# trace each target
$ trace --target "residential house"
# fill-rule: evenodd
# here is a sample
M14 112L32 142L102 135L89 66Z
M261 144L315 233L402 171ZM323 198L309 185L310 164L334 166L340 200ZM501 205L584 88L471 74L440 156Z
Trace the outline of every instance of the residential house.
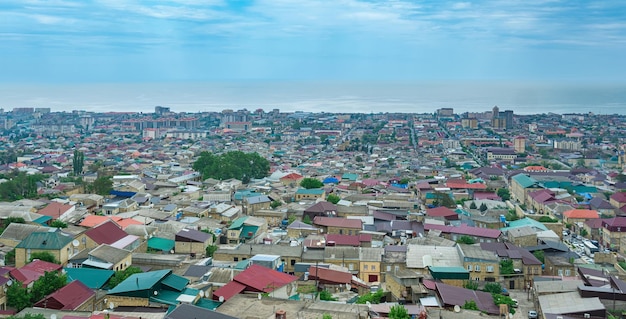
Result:
M86 231L76 238L79 243L78 249L91 249L103 244L111 245L111 246L131 251L137 250L141 244L141 239L135 235L130 235L123 230L114 220L108 220Z
M589 208L593 210L596 210L601 216L610 217L615 216L615 207L612 206L610 202L598 196L596 196L589 201Z
M406 268L411 269L421 274L426 275L430 274L429 273L428 267L463 267L463 263L460 257L459 251L456 247L429 245L424 245L409 243L407 248L406 261Z
M338 246L330 247L327 246L324 250L323 259L325 263L337 265L346 268L354 274L358 274L360 267L360 249L357 247L336 247Z
M9 273L11 277L21 283L25 287L31 287L34 281L35 281L45 274L45 272L56 272L61 271L62 267L61 265L41 260L34 260L27 264L23 265L11 270Z
M363 222L359 219L334 218L330 217L326 217L316 216L313 221L313 225L317 226L321 229L320 232L328 234L341 234L354 235L359 234L362 229Z
M587 220L592 219L596 219L600 217L597 211L588 209L572 209L567 211L563 212L563 223L567 224L571 224L575 231L575 232L579 232L579 230L583 227L583 223Z
M483 250L480 246L474 245L458 245L459 250L463 261L463 267L470 272L470 280L476 280L486 282L495 282L499 280L500 276L500 261L497 255L491 251Z
M78 280L74 280L65 286L40 300L33 305L40 308L60 310L73 311L93 311L94 307L96 294L93 290L86 286Z
M65 219L69 217L76 209L74 205L70 205L57 202L52 202L45 207L37 211L37 213L43 215L51 217L53 219Z
M132 255L130 251L105 244L101 244L101 245L88 252L88 258L82 262L82 267L86 267L110 270L119 271L124 270L130 266L132 262Z
M373 283L381 281L381 277L382 257L384 253L383 248L373 248L361 247L359 250L360 267L359 272L359 278L367 283Z
M515 245L523 247L528 246L532 246L537 245L538 240L537 235L537 231L528 225L524 227L520 227L512 228L507 231L507 240Z
M384 251L384 254L382 258L381 271L381 281L385 281L388 274L394 273L400 270L406 269L406 259L407 245L387 245L383 247Z
M103 289L103 288L110 278L114 275L115 271L111 270L107 270L94 268L70 268L68 267L63 269L66 274L69 282L70 281L78 280L91 289Z
M265 219L267 225L273 227L280 226L282 222L287 216L286 212L264 209L259 209L261 210L256 210L252 215L252 216Z
M165 319L183 319L196 318L219 319L236 319L238 318L224 314L205 308L189 304L181 303L172 311L165 315Z
M279 178L280 183L281 183L286 186L290 186L293 187L297 186L304 177L301 175L297 173L290 173L288 174L283 176Z
M15 247L24 239L29 235L34 232L47 232L51 228L42 226L29 224L15 223L9 223L4 230L0 236L0 244L11 247Z
M391 301L405 302L418 303L420 298L425 296L427 292L423 284L425 274L421 274L413 270L404 269L402 270L397 270L392 272L388 272L385 277L386 290L391 294Z
M469 226L465 224L458 226L445 225L429 224L425 223L424 226L424 230L428 231L435 230L440 231L443 236L444 237L451 240L456 241L465 236L471 238L475 242L494 242L498 241L502 233L500 230L496 229L481 228Z
M160 304L164 306L169 305L178 305L183 300L195 300L199 297L197 289L187 290L186 287L190 280L173 273L171 269L166 269L133 274L113 288L107 291L106 297L109 303L117 307L125 306L136 307L146 307L150 305Z
M138 209L138 203L130 198L125 198L127 199L116 200L105 203L102 207L102 212L106 215L114 215L127 212L134 211Z
M243 216L232 222L226 233L228 244L247 243L254 243L260 241L259 236L267 232L267 223L265 219L251 216Z
M324 189L318 188L320 189L302 189L302 188L297 190L294 196L294 200L296 201L307 200L311 200L324 199L326 194Z
M454 220L458 220L459 218L459 214L458 214L449 208L443 206L439 206L441 207L431 208L426 210L426 216L430 218L443 221L447 223Z
M625 206L626 206L626 192L616 192L610 196L610 204L617 209L619 209Z
M261 210L265 210L270 209L270 207L272 200L269 196L265 195L255 196L246 197L245 196L243 206L244 209L243 214L254 215L255 211Z
M192 229L184 228L175 234L175 251L180 254L189 254L192 256L202 256L206 253L206 249L208 246L213 244L213 236L212 234Z
M287 228L287 236L290 238L305 238L310 235L319 233L320 229L314 226L296 220L290 224Z
M602 235L601 240L602 245L607 248L612 249L616 251L620 251L621 243L622 238L626 238L626 217L612 217L614 218L602 219L602 227L600 231Z
M242 212L241 207L224 203L219 203L210 207L208 213L207 212L208 217L224 222L231 222L236 219L240 217Z
M511 190L511 198L522 204L527 204L527 197L528 193L532 191L541 189L540 183L533 178L525 174L517 174L511 178L510 186Z
M279 255L282 257L281 261L285 266L284 271L290 273L294 272L294 266L298 263L302 261L303 248L299 246L265 245L267 244L243 244L232 248L220 248L214 253L213 257L214 261L232 262L234 263L249 259L256 255Z
M353 275L349 272L323 267L317 267L313 265L308 268L308 280L315 280L318 284L318 288L320 288L332 292L341 292L346 291L346 287L350 287L352 283L352 277Z
M306 215L311 221L315 219L315 217L319 216L326 217L337 217L337 212L338 208L337 205L331 203L326 201L320 201L309 207L304 210L303 215L303 221Z
M224 286L218 289L213 292L213 299L226 301L235 295L244 292L265 293L269 294L272 298L287 299L297 294L297 277L258 265L251 265L250 267L233 277L231 281Z
M494 303L492 295L487 292L480 291L462 288L457 286L448 285L444 283L438 282L435 285L438 298L442 303L442 307L451 308L456 306L463 305L468 301L474 301L479 310L490 315L500 315L500 308Z
M29 235L16 246L15 251L15 259L16 267L21 267L29 262L33 253L42 252L47 252L54 256L57 261L62 265L66 265L73 251L72 246L73 237L57 231L55 232L34 232Z
M592 240L597 240L598 242L602 240L602 231L601 233L603 219L597 218L599 219L590 219L584 222L583 227L587 233L587 237Z
M329 234L325 234L325 246L340 246L363 247L371 247L372 239L372 234L349 235Z
M498 255L501 261L504 260L511 260L513 264L514 273L510 274L503 273L499 274L504 278L504 286L510 289L520 289L529 285L533 282L535 276L542 274L542 262L537 259L534 255L527 250L510 243L481 243L480 246L482 249L490 251Z
M544 262L545 266L544 270L544 274L550 276L569 277L575 275L575 266L572 260L564 256L556 255L544 255Z

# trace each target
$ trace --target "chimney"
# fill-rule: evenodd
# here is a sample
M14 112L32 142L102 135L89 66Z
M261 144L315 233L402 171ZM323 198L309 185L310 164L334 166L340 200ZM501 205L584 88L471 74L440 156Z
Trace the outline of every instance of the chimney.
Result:
M286 319L286 311L284 310L279 310L277 311L276 311L275 315L275 319Z

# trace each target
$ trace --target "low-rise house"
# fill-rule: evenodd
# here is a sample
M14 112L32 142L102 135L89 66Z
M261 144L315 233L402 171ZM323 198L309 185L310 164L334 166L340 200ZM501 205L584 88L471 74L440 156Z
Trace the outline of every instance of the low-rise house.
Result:
M610 202L600 197L596 196L589 201L589 208L596 211L603 216L608 217L615 216L615 207L612 206Z
M229 222L241 217L241 207L224 203L220 203L210 207L207 213L208 217L224 222Z
M102 212L106 215L115 215L121 213L137 210L139 205L138 203L130 198L125 199L113 201L106 203L102 206Z
M311 200L324 199L326 194L324 189L319 188L321 189L299 189L295 192L294 199L296 201L307 200Z
M329 234L340 234L355 235L359 233L362 229L363 220L357 219L335 218L330 217L326 217L316 216L313 221L313 225L314 225L320 228L322 233Z
M460 257L460 254L457 247L450 247L430 245L420 245L411 243L407 245L406 264L407 269L411 269L416 271L421 274L425 275L429 274L428 267L463 267L463 263Z
M126 250L103 244L88 252L88 258L81 263L82 267L87 267L118 271L123 270L131 266L132 256L131 252Z
M625 206L626 206L626 192L616 192L610 196L610 204L617 209L619 209Z
M383 248L369 248L361 247L359 250L359 257L360 261L359 268L359 278L363 281L367 283L376 283L381 281L382 256L384 252Z
M403 269L405 270L396 270L392 272L388 272L385 276L385 282L387 290L391 296L391 301L397 301L401 302L406 301L410 301L413 303L418 303L420 297L423 297L427 292L423 284L424 274L421 274L413 270Z
M209 233L204 232L193 229L185 228L175 234L175 251L180 254L189 254L192 256L200 256L205 255L206 249L209 245L213 244L213 235Z
M282 221L287 217L286 213L282 211L277 211L265 209L259 209L261 210L256 210L252 215L256 217L265 219L268 226L272 226L273 227L281 225Z
M213 292L213 300L225 301L237 294L244 292L267 293L273 298L284 299L288 299L297 294L297 277L268 268L258 265L251 265L250 267L233 277L232 281Z
M261 210L265 210L270 209L270 207L272 200L269 196L260 194L262 195L256 196L245 197L243 205L244 209L244 214L253 215L256 211Z
M180 303L174 310L167 314L164 319L183 319L196 318L219 319L238 319L235 317L231 316L217 312L212 310L190 304Z
M0 244L11 247L15 247L24 239L29 235L34 232L47 232L51 228L43 226L28 224L14 223L10 223L4 230L0 236Z
M65 286L45 297L41 300L35 303L33 307L38 307L48 309L79 311L93 311L96 295L94 291L79 281L75 280Z
M501 261L504 260L512 260L514 272L510 274L504 273L499 274L505 278L503 284L510 289L520 289L528 285L533 282L535 276L542 274L542 262L527 250L510 243L480 243L481 248L497 254Z
M214 261L221 261L230 263L234 263L249 259L256 255L279 255L282 257L281 261L285 266L284 271L289 273L294 272L294 265L302 261L303 248L300 246L284 246L260 244L243 244L232 248L221 247L214 253L213 257Z
M53 219L63 219L67 218L75 211L76 207L73 205L64 204L59 202L52 202L45 207L37 211L37 213L43 215L51 217Z
M458 247L460 251L463 262L463 267L470 272L470 280L476 280L486 282L496 282L500 276L500 261L497 255L491 251L483 250L480 246L472 245L459 245Z
M463 305L468 301L474 301L479 310L490 315L500 315L500 310L498 306L494 304L493 298L491 294L486 292L473 290L445 284L445 283L438 282L435 283L437 295L441 301L443 307L450 308L461 305Z
M290 224L287 228L287 236L290 238L305 238L310 235L314 234L318 234L320 232L320 228L301 222L296 220Z
M448 239L455 241L464 236L471 238L475 242L494 242L498 241L501 235L501 231L497 229L491 229L474 227L463 224L459 226L444 225L430 224L424 224L424 230L428 231L435 230L440 231L443 236Z
M189 296L192 300L196 300L199 296L197 290L185 291L189 280L173 273L170 269L160 270L133 274L113 288L107 291L106 299L116 307L124 306L139 307L145 307L156 304L167 305L176 305L180 303L180 296L184 300L189 300Z
M537 245L538 240L537 233L532 227L527 226L523 227L510 228L507 232L507 240L515 245L524 247L527 246L532 246Z
M551 276L569 277L575 275L575 265L571 260L564 256L554 255L544 255L544 262L545 266L544 270L544 274Z
M459 218L459 214L458 214L452 210L446 207L441 206L441 207L432 208L426 210L426 215L430 218L447 222L460 219Z
M243 216L232 222L226 233L228 243L231 244L260 242L259 237L267 232L267 224L265 219L251 216Z
M323 259L325 263L332 264L346 268L353 274L358 274L360 267L360 252L359 248L355 247L338 247L326 247L324 250Z
M328 217L337 217L337 212L338 208L337 205L331 203L326 201L320 201L309 207L304 210L303 215L303 219L306 215L312 222L317 216Z
M346 287L350 287L352 282L352 277L353 275L349 272L342 271L325 267L310 266L308 270L308 280L315 280L318 284L318 288L319 288L333 292L341 292L346 291Z
M86 268L71 268L67 267L69 268L64 268L65 273L67 276L69 282L76 280L82 282L83 284L91 289L102 289L108 281L115 273L113 270L109 270L84 267Z
M73 237L64 234L58 231L54 232L34 232L29 235L16 246L15 251L15 259L16 267L21 267L29 262L33 253L42 252L47 252L54 256L57 261L62 265L66 265L70 257L73 252L72 247Z
M587 220L592 219L596 219L600 217L597 211L588 209L574 209L563 212L563 222L567 224L572 224L583 223Z
M56 272L61 271L62 267L61 265L53 263L40 260L33 260L27 264L11 270L9 273L12 278L18 281L25 287L31 287L34 281L35 281L45 274L45 272Z
M130 235L120 228L122 227L112 220L108 220L86 231L75 239L79 242L78 249L91 249L103 244L111 245L111 246L131 251L135 251L140 246L141 242L140 238L135 235Z

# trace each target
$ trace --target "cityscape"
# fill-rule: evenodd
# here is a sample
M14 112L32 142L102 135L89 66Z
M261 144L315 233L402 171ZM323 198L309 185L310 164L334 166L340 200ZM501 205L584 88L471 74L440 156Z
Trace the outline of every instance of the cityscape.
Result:
M459 113L452 108L441 108L429 113L321 113L300 111L225 109L219 112L176 112L167 106L155 106L153 112L55 112L49 108L20 107L1 111L0 196L2 269L0 299L7 315L53 318L282 318L290 315L307 318L409 318L477 318L481 317L544 318L605 318L620 315L625 306L626 231L625 116L582 113L521 115L502 107Z

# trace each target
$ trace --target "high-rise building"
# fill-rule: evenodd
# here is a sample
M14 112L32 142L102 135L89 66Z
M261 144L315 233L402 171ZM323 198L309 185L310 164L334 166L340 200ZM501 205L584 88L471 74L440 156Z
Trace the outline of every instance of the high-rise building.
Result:
M514 138L514 148L516 153L525 153L526 138L522 136L518 136Z

